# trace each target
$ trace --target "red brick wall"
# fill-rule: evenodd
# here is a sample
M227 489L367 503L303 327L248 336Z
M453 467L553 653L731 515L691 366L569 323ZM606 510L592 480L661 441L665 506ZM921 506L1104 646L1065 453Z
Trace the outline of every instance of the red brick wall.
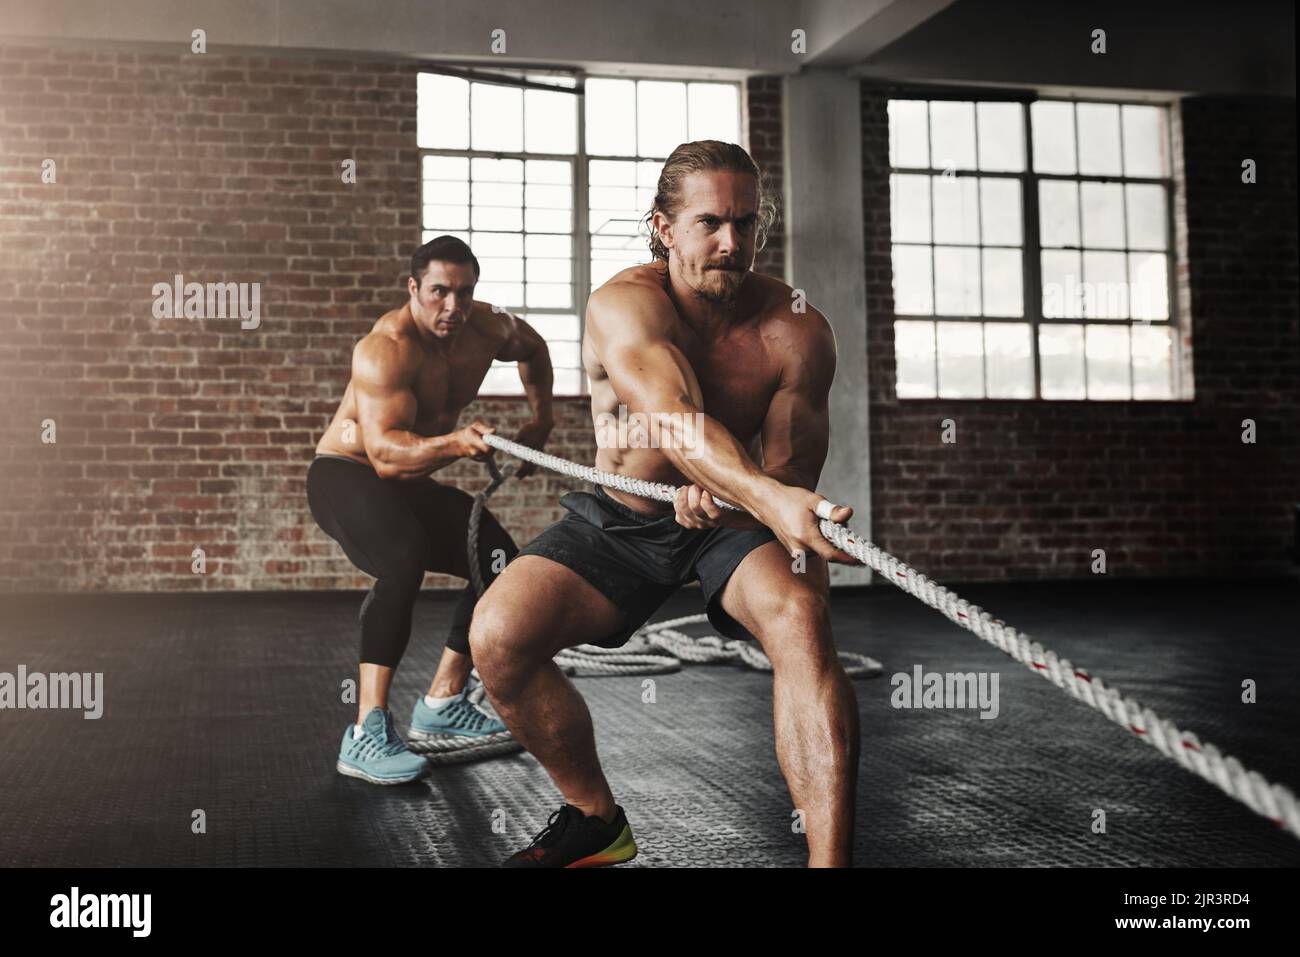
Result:
M1176 210L1189 252L1181 291L1190 301L1196 399L1189 402L1066 402L903 400L896 399L890 256L887 99L864 84L862 102L872 488L874 538L880 546L941 580L1071 578L1091 576L1092 549L1105 549L1110 576L1231 576L1284 573L1293 539L1293 508L1300 499L1300 325L1297 321L1296 146L1294 101L1203 98L1186 99L1181 109L1186 201ZM1241 184L1241 161L1249 157L1259 163L1259 183ZM941 419L957 422L957 444L940 444ZM1257 444L1242 444L1242 419L1257 422Z
M785 223L781 213L783 185L783 134L782 119L783 79L779 76L758 76L749 78L745 84L744 134L746 145L765 179L769 195L777 202L778 216L765 245L756 257L754 268L757 272L781 278L785 277Z
M146 55L0 46L0 396L10 413L0 426L0 591L349 588L369 585L313 522L305 506L304 475L314 447L346 384L350 348L380 313L403 302L403 267L419 234L414 68L382 62L203 55ZM153 319L153 286L178 274L198 282L261 282L261 327L242 331L234 321ZM492 509L521 544L562 514L557 496L580 484L541 472L523 483L509 483L493 497ZM780 194L780 79L760 78L746 89L754 154ZM595 460L587 401L557 400L550 451L583 463ZM480 417L509 435L528 414L523 400L485 399L468 407L461 422ZM482 466L458 462L439 477L473 492L487 482ZM783 272L783 242L777 230L760 262L765 271ZM340 163L356 159L357 183L342 183ZM191 573L194 548L206 552L206 574ZM56 161L56 183L40 182L45 158ZM40 441L45 419L56 422L55 444ZM455 578L430 575L426 586L459 586Z
M0 399L9 413L0 423L0 591L360 588L369 584L314 525L305 506L303 479L315 442L342 394L351 347L381 312L402 302L403 265L419 233L414 69L384 62L87 52L0 45ZM864 94L863 113L875 531L879 544L943 579L1087 575L1091 549L1106 547L1112 574L1246 574L1283 568L1300 471L1293 103L1196 99L1184 104L1190 269L1184 280L1193 311L1197 397L1194 403L899 402L894 398L885 104ZM236 321L154 319L152 286L180 272L189 280L261 282L260 328L241 331ZM779 191L781 169L781 79L761 76L746 84L746 142ZM558 494L576 484L543 474L500 490L492 507L521 542L559 516ZM584 463L594 459L588 404L559 399L550 451ZM527 412L522 400L489 399L466 410L510 434ZM784 231L778 226L757 268L784 273ZM482 467L460 462L441 476L472 491L483 483ZM940 447L938 422L956 418L963 441ZM1240 185L1240 159L1260 162L1259 184ZM1258 444L1240 444L1240 420L1258 422ZM340 162L357 159L357 184L340 182ZM191 574L191 551L206 551L207 574ZM45 158L56 161L57 183L40 181ZM57 442L40 441L46 418L57 423ZM431 575L429 586L459 585L454 579Z
M256 589L363 587L370 583L315 526L305 505L304 476L316 442L343 392L352 345L382 312L404 301L404 268L420 230L414 70L383 62L61 51L0 45L0 398L8 414L0 422L0 588L6 591ZM261 282L262 314L259 328L241 331L237 320L154 319L152 286L179 274L198 282ZM552 504L562 482L537 475L522 486L504 488L493 502L506 525L524 541L546 525L557 509L524 505L522 489ZM553 451L590 462L590 418L584 403L559 402ZM491 400L466 411L508 429L524 415L523 401ZM462 462L442 473L452 481L481 484L482 466ZM191 552L199 546L207 553L206 575L191 573ZM340 162L356 159L357 183L342 183ZM42 161L55 160L56 183L42 184ZM56 422L55 444L40 441L45 419ZM428 584L459 584L436 576Z

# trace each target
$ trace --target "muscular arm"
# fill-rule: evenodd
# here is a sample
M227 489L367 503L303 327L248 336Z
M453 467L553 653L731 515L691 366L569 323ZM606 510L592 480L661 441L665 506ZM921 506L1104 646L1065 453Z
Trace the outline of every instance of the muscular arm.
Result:
M833 332L827 320L816 310L810 309L796 330L799 339L784 354L787 360L782 369L780 385L771 400L762 427L763 471L785 484L815 491L829 448L830 419L828 409L828 398L836 367L836 346Z
M424 477L462 456L458 441L451 435L427 437L413 432L418 406L412 386L420 361L418 348L387 336L370 334L358 344L353 352L352 380L363 444L368 458L381 478L415 479Z
M836 347L833 331L825 317L811 309L789 332L797 337L781 352L786 360L782 368L780 382L770 401L761 430L763 473L784 485L815 491L828 452L830 422L827 403L836 365ZM725 512L719 523L727 527L756 528L762 524L751 515Z
M507 313L504 317L509 320L511 331L510 337L502 347L496 358L501 361L515 361L526 396L533 413L533 422L550 425L553 421L552 403L553 371L546 342L533 328L524 321Z
M758 516L767 495L780 483L757 467L740 444L720 422L703 413L701 388L687 360L668 335L675 318L670 302L664 296L628 284L614 283L601 288L589 299L587 331L616 395L630 413L664 416L657 421L662 452L679 472L695 483ZM703 423L693 437L696 446L687 450L688 420Z

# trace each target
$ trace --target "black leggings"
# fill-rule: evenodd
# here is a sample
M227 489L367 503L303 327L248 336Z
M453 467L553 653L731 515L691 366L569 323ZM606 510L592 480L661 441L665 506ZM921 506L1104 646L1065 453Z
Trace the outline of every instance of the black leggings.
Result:
M427 479L381 479L371 466L340 457L319 455L313 460L307 475L308 502L312 515L323 531L338 542L354 565L377 579L361 607L361 662L396 668L409 642L413 606L427 570L468 578L467 533L473 499L468 493ZM480 570L486 587L518 550L510 536L485 508L481 516L478 550ZM448 635L447 648L469 655L468 631L477 598L472 581L461 594ZM494 556L504 554L504 562L494 562Z

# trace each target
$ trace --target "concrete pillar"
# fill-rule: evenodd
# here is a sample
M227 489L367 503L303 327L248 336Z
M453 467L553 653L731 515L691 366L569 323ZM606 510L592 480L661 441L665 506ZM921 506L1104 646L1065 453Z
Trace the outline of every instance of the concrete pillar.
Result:
M839 70L810 69L785 79L784 120L785 205L787 274L792 287L805 291L808 302L827 317L835 332L838 351L837 370L829 401L831 421L830 449L817 490L832 501L853 506L856 512L850 524L860 536L871 538L870 505L866 309L859 82ZM869 568L831 565L831 584L868 584L873 578Z

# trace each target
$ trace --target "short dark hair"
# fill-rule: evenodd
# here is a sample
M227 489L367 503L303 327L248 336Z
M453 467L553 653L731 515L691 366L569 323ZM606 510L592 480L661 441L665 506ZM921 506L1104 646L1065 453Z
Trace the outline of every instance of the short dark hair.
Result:
M422 275L429 263L433 261L441 261L456 264L469 263L473 265L476 278L480 275L480 266L470 247L460 239L451 235L441 235L419 247L411 257L410 275L420 286L422 279Z

